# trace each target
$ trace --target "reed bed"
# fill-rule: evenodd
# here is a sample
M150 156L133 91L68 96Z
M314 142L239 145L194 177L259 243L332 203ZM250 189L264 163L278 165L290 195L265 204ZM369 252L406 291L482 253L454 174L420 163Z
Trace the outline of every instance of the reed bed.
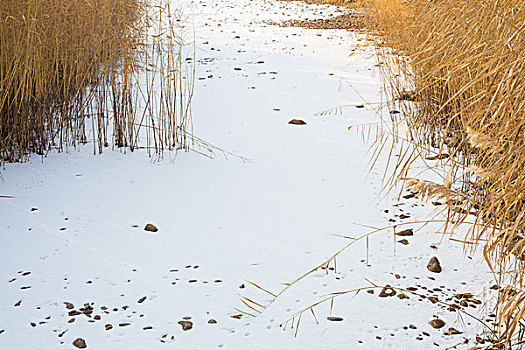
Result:
M493 330L491 346L495 348L522 348L524 340L525 290L524 285L525 265L525 3L521 0L439 0L372 0L364 2L369 25L378 32L380 44L378 55L383 76L402 113L391 115L397 125L407 125L407 135L396 135L416 148L415 152L402 152L396 165L394 178L404 180L411 190L424 198L440 198L444 200L449 228L474 220L470 225L468 239L483 246L484 255L494 272L500 294L496 310L498 321ZM410 167L419 156L430 166L445 167L447 175L440 181L410 177Z
M1 0L0 5L0 163L27 160L32 153L43 155L52 150L64 151L71 147L91 143L95 153L100 153L108 146L132 150L142 147L158 152L168 149L187 148L190 142L187 132L191 135L191 115L189 107L192 93L192 71L183 59L187 54L182 37L181 14L169 6L168 0Z

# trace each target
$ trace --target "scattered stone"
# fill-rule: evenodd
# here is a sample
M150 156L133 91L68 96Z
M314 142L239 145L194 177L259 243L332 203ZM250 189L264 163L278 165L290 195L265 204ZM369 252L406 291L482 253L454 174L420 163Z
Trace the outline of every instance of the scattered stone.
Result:
M112 324L106 324L105 326L105 330L108 331L112 329L113 328Z
M130 323L126 322L122 322L124 323L119 323L119 327L125 327L130 325Z
M85 305L84 303L84 307L78 309L82 312L82 313L89 317L93 312L93 307L90 305L86 303Z
M26 276L32 273L28 271L25 272L24 273L23 271L22 276Z
M391 297L395 295L396 295L396 291L389 285L386 285L382 290L379 295L379 297L383 298L387 297Z
M237 315L232 315L231 318L237 319L241 319L243 315L241 314L235 314Z
M95 320L100 320L101 318L101 316L100 315L96 315L92 318Z
M445 335L453 335L462 334L462 332L454 328L450 327L449 330L444 332Z
M409 241L407 239L403 239L397 242L400 243L404 245L408 245L409 243Z
M333 321L337 321L335 322L343 321L343 318L342 317L330 316L326 318L328 319L326 320Z
M13 307L17 307L21 305L22 301L21 299L20 301L19 301L13 305L15 306Z
M396 232L395 235L400 236L413 236L413 230L411 229L406 229L399 232Z
M431 319L430 324L433 328L438 329L442 328L445 324L446 323L442 320L438 318L436 318L432 320Z
M437 257L433 256L429 261L427 265L427 269L432 272L436 273L440 273L442 270L440 263Z
M417 329L417 327L415 325L411 324L409 326L410 329Z
M80 349L88 348L87 347L85 340L81 338L78 338L74 340L72 344L76 347Z
M244 289L245 287L244 283L243 285L242 283L239 287L240 289Z
M182 330L185 331L187 331L193 328L193 322L189 321L179 321L178 324L180 324L182 326Z
M70 309L70 310L74 308L74 305L73 304L68 302L64 302L66 309Z
M70 318L72 319L68 320L68 323L72 323L75 322L75 318Z
M210 319L208 322L208 324L217 324L217 321L213 319Z
M409 298L406 294L402 293L398 295L398 298L401 299L409 299Z
M304 121L299 119L293 119L289 121L288 124L297 125L304 125L308 124Z
M36 327L36 324L33 322L30 323L31 327Z
M70 316L74 316L82 314L80 312L76 310L71 310L73 311L69 311L68 314Z
M150 330L154 328L151 326L146 326L142 328L144 329L142 330Z
M432 297L428 297L428 300L432 302L434 304L438 302L439 301L437 297L431 296Z
M145 296L141 298L137 301L138 304L139 302L139 304L144 302L147 298L146 296Z
M158 230L158 228L154 225L150 223L148 223L144 228L145 231L152 232L157 232Z

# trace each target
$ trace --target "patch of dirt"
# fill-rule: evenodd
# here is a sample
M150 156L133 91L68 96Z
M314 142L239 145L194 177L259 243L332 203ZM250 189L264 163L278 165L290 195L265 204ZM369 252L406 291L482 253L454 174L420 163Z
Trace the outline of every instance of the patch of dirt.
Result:
M303 2L307 4L320 4L329 5L346 6L350 6L355 5L356 1L354 0L281 0L290 2L299 1Z
M280 26L287 27L299 27L311 29L345 29L349 30L364 29L364 24L363 15L359 13L355 12L344 14L327 19L323 19L291 20L280 23Z

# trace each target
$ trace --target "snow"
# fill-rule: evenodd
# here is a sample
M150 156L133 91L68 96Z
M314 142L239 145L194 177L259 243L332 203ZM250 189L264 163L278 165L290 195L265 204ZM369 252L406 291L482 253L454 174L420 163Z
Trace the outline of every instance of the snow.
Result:
M89 349L134 349L174 347L180 349L415 349L446 348L482 331L480 324L462 313L446 311L425 299L378 298L380 287L372 296L364 291L337 297L331 314L344 318L342 322L329 322L330 302L313 309L321 324L316 324L311 312L303 315L297 336L279 326L295 314L332 292L371 286L370 282L404 288L419 285L418 293L435 287L441 300L460 292L473 292L481 301L491 298L492 277L479 252L464 251L463 245L442 234L439 224L399 226L416 229L407 246L395 243L392 227L370 235L367 248L365 238L353 244L337 258L337 273L320 269L286 290L274 303L270 295L251 285L248 280L276 294L288 283L324 261L350 241L342 236L358 237L374 230L368 227L390 227L392 217L399 223L426 219L435 214L433 205L399 198L396 190L385 196L381 191L386 155L380 157L374 169L369 171L370 149L358 133L346 130L349 125L378 122L381 110L374 108L384 99L372 48L365 34L335 30L312 30L269 25L267 21L324 17L338 13L336 7L289 2L236 0L184 1L180 3L188 17L187 29L195 29L196 81L193 109L195 134L208 142L235 155L224 156L217 151L213 160L197 153L165 153L162 158L148 158L145 152L125 153L108 148L102 155L93 156L89 145L66 153L51 153L43 160L35 156L27 163L6 165L0 186L0 202L0 332L0 349L67 349L78 336L86 340ZM64 302L74 303L75 310L91 302L99 321L79 314L71 324ZM241 310L254 312L241 303L241 295L268 307L256 317L231 318ZM438 274L427 271L426 265L431 256L439 257L444 271ZM438 331L429 325L435 314L448 324ZM467 310L483 319L491 310L477 307ZM178 322L189 316L194 328L184 332ZM465 333L448 337L442 332L451 326ZM156 234L142 230L148 222L158 226ZM307 121L303 126L287 124L293 118ZM405 221L393 216L410 213ZM114 326L106 332L104 324Z

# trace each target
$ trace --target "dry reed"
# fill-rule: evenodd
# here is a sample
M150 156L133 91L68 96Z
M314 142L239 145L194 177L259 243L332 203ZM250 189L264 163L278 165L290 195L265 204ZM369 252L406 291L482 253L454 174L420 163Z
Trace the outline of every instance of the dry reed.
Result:
M183 59L184 48L180 35L180 14L169 6L169 2L164 0L2 0L0 4L0 163L26 160L33 152L42 155L54 149L61 151L87 143L92 143L95 152L102 152L105 147L124 147L133 150L141 146L158 151L189 146L185 131L191 130L191 116L189 109L192 87L192 70L186 71L186 64ZM139 142L146 139L144 146Z
M451 0L438 1L416 0L370 0L365 3L368 22L380 35L379 57L385 80L404 113L392 117L397 122L407 123L408 131L405 141L415 147L416 151L400 156L395 168L396 178L408 180L408 185L414 193L427 198L441 198L445 200L450 225L456 226L474 216L474 224L470 225L469 240L483 244L485 257L495 273L500 293L497 309L498 323L494 330L498 348L520 348L523 343L525 304L525 91L525 2L516 0L491 1L487 0ZM407 178L411 166L418 156L428 163L436 160L449 169L441 184L420 178Z

